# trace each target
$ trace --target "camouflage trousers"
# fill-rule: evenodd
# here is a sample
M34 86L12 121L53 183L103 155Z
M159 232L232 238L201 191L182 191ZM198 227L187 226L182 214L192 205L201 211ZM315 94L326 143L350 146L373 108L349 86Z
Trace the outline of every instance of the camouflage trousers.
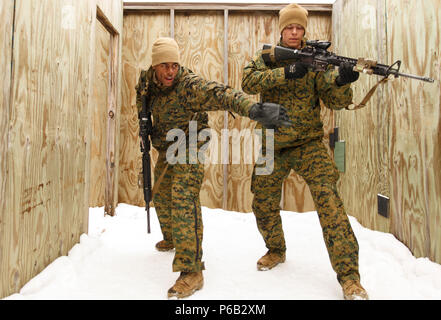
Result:
M343 206L342 201L337 191L336 183L339 177L339 173L333 160L329 155L325 146L320 139L315 139L300 146L283 149L274 153L274 168L272 173L268 175L256 175L254 170L252 181L251 190L254 194L252 206L255 215L258 228L268 249L274 252L284 253L286 249L284 234L280 214L280 205L283 181L289 174L291 169L304 178L309 187L319 217L324 239L332 266L337 275L337 279L341 283L349 279L356 280L360 279L358 268L358 244Z
M169 165L167 170L157 192L154 196L153 201L160 225L164 240L173 242L175 249L175 256L173 262L173 272L195 272L204 270L204 265L202 261L202 253L203 227L200 200L199 195L204 175L204 164L181 164L177 163L173 165ZM166 152L160 152L154 171L155 181L157 181L166 165Z

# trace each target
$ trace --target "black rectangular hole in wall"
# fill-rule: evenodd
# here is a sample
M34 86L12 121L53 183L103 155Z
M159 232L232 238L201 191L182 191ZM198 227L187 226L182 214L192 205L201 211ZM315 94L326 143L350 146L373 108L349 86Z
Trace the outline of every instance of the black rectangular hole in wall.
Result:
M389 218L389 198L383 195L379 194L377 195L378 203L378 214L386 218Z

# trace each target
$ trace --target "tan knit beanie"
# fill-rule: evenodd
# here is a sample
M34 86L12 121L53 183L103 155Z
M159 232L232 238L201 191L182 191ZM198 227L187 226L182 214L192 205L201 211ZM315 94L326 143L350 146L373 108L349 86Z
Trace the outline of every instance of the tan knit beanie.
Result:
M279 28L280 34L285 27L291 24L298 24L302 26L306 32L307 25L308 11L302 7L296 4L290 4L280 10L279 15Z
M180 64L180 58L179 49L178 45L174 39L165 37L157 39L153 44L152 51L152 67L162 63L176 63Z

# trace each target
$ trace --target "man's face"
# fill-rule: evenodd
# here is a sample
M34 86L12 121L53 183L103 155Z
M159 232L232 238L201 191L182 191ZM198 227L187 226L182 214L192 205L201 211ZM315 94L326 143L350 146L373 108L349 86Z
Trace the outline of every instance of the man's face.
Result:
M168 87L172 86L173 82L177 75L179 70L179 64L177 63L162 63L153 67L153 68L155 72L156 78L163 86Z
M296 24L291 24L289 25L283 29L282 34L282 42L287 46L294 49L300 49L301 47L301 41L305 33L305 29L300 25Z

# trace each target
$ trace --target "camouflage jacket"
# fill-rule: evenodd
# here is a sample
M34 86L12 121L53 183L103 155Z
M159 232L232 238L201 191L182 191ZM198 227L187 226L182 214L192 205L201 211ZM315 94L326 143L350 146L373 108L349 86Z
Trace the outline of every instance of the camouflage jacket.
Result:
M139 114L142 107L141 98L142 95L147 95L153 118L153 124L152 145L158 150L165 150L172 142L166 140L167 132L172 129L180 129L184 131L188 130L189 122L197 112L198 131L208 127L208 116L207 111L229 110L237 113L240 115L248 117L249 109L254 102L246 97L242 92L217 82L204 80L190 70L181 66L177 76L171 87L162 87L154 77L154 71L151 67L147 70L141 71L140 77L136 89L137 97L136 102Z
M284 67L296 61L295 60L279 62L266 65L261 55L262 50L259 50L253 59L244 69L242 81L242 87L243 91L249 94L261 94L261 100L268 102L278 103L286 108L289 116L293 123L292 127L286 128L280 128L279 132L275 132L275 142L274 147L277 149L299 145L311 139L323 137L324 133L323 128L323 124L320 118L320 99L324 102L325 106L332 109L337 110L341 109L351 104L352 100L352 90L349 84L339 87L335 84L335 79L339 73L333 68L329 68L324 72L308 72L302 79L285 80ZM305 43L306 39L302 42Z

